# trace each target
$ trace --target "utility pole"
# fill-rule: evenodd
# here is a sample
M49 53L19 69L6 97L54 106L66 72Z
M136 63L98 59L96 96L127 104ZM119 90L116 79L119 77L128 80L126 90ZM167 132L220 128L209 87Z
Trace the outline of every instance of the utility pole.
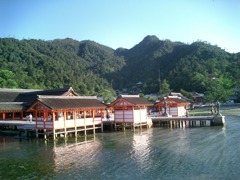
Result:
M160 66L159 69L159 80L158 78L159 84L159 95L161 92L161 84L160 71Z

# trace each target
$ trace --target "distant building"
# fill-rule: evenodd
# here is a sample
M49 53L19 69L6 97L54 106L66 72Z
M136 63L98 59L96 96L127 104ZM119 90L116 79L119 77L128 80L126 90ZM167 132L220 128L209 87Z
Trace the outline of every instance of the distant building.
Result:
M193 98L194 103L203 103L204 98L204 94L202 93L192 92L191 94Z
M238 88L234 90L231 96L230 95L227 101L227 103L237 103L238 101L238 96L240 95L238 95L240 91L240 86L238 87L236 87Z
M167 113L171 116L181 117L182 116L186 116L187 112L187 110L189 107L191 103L188 101L180 97L176 96L168 96L164 98L162 98L158 103L157 101L154 105L157 109L158 113L160 116L163 115L165 106L164 104L166 103L166 109Z

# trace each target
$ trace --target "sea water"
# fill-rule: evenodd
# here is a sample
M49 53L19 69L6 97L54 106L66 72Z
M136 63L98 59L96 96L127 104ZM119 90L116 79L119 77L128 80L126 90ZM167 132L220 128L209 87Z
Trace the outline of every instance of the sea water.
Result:
M21 180L32 179L131 179L192 179L196 180L209 179L240 179L240 116L236 115L225 115L225 126L186 128L176 128L172 129L166 128L152 128L145 130L134 132L130 130L105 133L100 133L79 138L60 139L56 141L39 139L20 139L13 137L0 137L0 179L17 179Z

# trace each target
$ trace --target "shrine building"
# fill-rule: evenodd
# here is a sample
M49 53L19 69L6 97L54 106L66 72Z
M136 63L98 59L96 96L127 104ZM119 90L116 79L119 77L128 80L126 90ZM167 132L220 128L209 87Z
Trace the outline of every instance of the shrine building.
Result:
M65 137L69 133L77 134L78 132L83 131L86 136L87 130L92 130L94 134L96 129L102 129L102 118L104 116L106 105L99 101L96 96L79 96L70 86L69 88L65 88L45 90L16 89L0 89L0 121L28 121L27 117L31 114L31 121L35 122L36 126L35 127L37 135L43 133L45 137L45 135L53 135L54 138L60 134L64 134Z
M151 119L148 118L148 107L153 105L151 103L137 95L121 95L108 106L112 109L114 113L114 122L115 128L120 128L124 129L128 127L132 128L134 131L135 127L140 127L144 126L148 127L151 126Z
M159 116L163 115L165 110L164 108L166 108L166 112L171 116L175 117L179 117L186 116L187 112L188 107L189 109L190 103L190 102L180 97L174 96L168 96L164 98L162 98L158 103L157 101L154 105L157 109ZM165 106L167 107L164 107Z

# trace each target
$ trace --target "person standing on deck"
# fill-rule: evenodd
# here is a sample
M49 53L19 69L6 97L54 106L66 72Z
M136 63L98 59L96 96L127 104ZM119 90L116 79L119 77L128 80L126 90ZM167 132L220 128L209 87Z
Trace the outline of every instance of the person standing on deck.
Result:
M29 117L30 124L32 121L32 114L30 112Z

